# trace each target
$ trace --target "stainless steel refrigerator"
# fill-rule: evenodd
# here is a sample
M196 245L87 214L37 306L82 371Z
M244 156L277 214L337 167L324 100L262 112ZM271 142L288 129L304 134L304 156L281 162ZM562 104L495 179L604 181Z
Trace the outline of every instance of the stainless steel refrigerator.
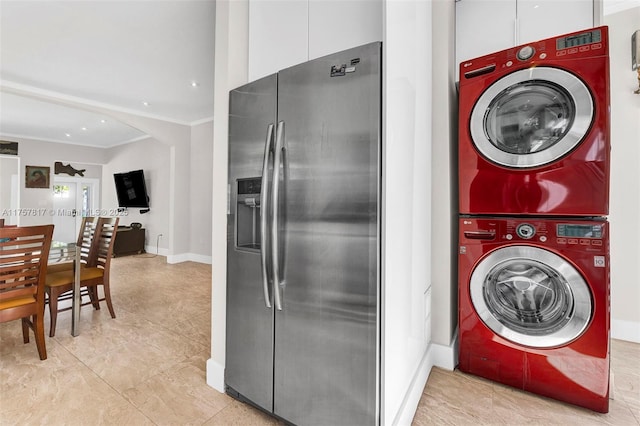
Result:
M229 138L229 177L226 362L225 379L227 393L251 403L287 421L299 425L373 425L379 423L380 353L380 234L381 166L381 43L372 43L292 67L230 91Z

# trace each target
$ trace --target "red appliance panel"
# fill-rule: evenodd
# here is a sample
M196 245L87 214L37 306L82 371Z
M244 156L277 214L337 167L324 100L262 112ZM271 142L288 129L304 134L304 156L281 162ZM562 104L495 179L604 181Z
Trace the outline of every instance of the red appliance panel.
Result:
M524 390L601 412L607 412L609 400L609 270L608 223L601 221L582 221L578 219L492 218L460 218L459 271L459 370ZM473 272L488 255L504 247L525 246L543 249L561 257L577 270L587 283L591 294L591 314L588 324L582 333L566 343L550 347L533 347L514 342L496 333L485 323L476 310L472 301L470 283ZM567 228L569 232L558 232L560 225L582 226L597 225L602 229L602 235L586 238L571 235L571 226ZM523 239L516 230L522 224L530 225L535 231L534 235Z
M517 56L524 46L517 47L465 62L460 65L459 130L459 202L461 214L511 215L516 214L572 216L600 216L608 214L609 196L610 157L609 76L607 38L607 27L600 27L601 40L596 43L559 49L560 39L566 45L571 36L558 37L529 44L534 53L528 60L519 60ZM480 151L472 136L470 119L478 101L488 88L503 78L521 70L541 70L545 68L563 70L578 78L585 86L592 100L593 115L585 135L575 147L555 160L534 166L505 166L494 161Z

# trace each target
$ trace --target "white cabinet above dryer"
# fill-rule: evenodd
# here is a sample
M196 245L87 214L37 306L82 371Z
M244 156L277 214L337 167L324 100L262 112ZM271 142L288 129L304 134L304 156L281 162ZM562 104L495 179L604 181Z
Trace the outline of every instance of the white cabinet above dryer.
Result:
M458 75L458 66L463 61L522 44L596 26L600 23L601 7L601 0L457 0L456 5L456 79Z

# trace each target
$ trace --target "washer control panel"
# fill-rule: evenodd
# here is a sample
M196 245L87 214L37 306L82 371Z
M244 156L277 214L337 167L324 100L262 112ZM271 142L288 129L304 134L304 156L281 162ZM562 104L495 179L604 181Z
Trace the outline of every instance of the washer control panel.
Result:
M543 221L538 221L522 219L521 220L509 219L505 219L504 239L510 241L541 241L543 242L547 240L548 232L548 224Z
M461 244L488 243L532 243L560 248L564 247L588 251L602 251L608 245L607 241L608 225L606 221L588 220L555 219L515 218L464 218L460 218L460 230Z

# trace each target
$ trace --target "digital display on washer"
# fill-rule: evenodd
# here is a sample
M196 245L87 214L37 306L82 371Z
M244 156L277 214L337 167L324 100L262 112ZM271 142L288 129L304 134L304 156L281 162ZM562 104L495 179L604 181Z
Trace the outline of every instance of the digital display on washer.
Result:
M566 224L557 224L557 237L564 237L587 238L602 239L602 225L588 225Z
M556 50L560 50L583 45L601 42L601 30L598 29L574 35L560 38L556 39Z

